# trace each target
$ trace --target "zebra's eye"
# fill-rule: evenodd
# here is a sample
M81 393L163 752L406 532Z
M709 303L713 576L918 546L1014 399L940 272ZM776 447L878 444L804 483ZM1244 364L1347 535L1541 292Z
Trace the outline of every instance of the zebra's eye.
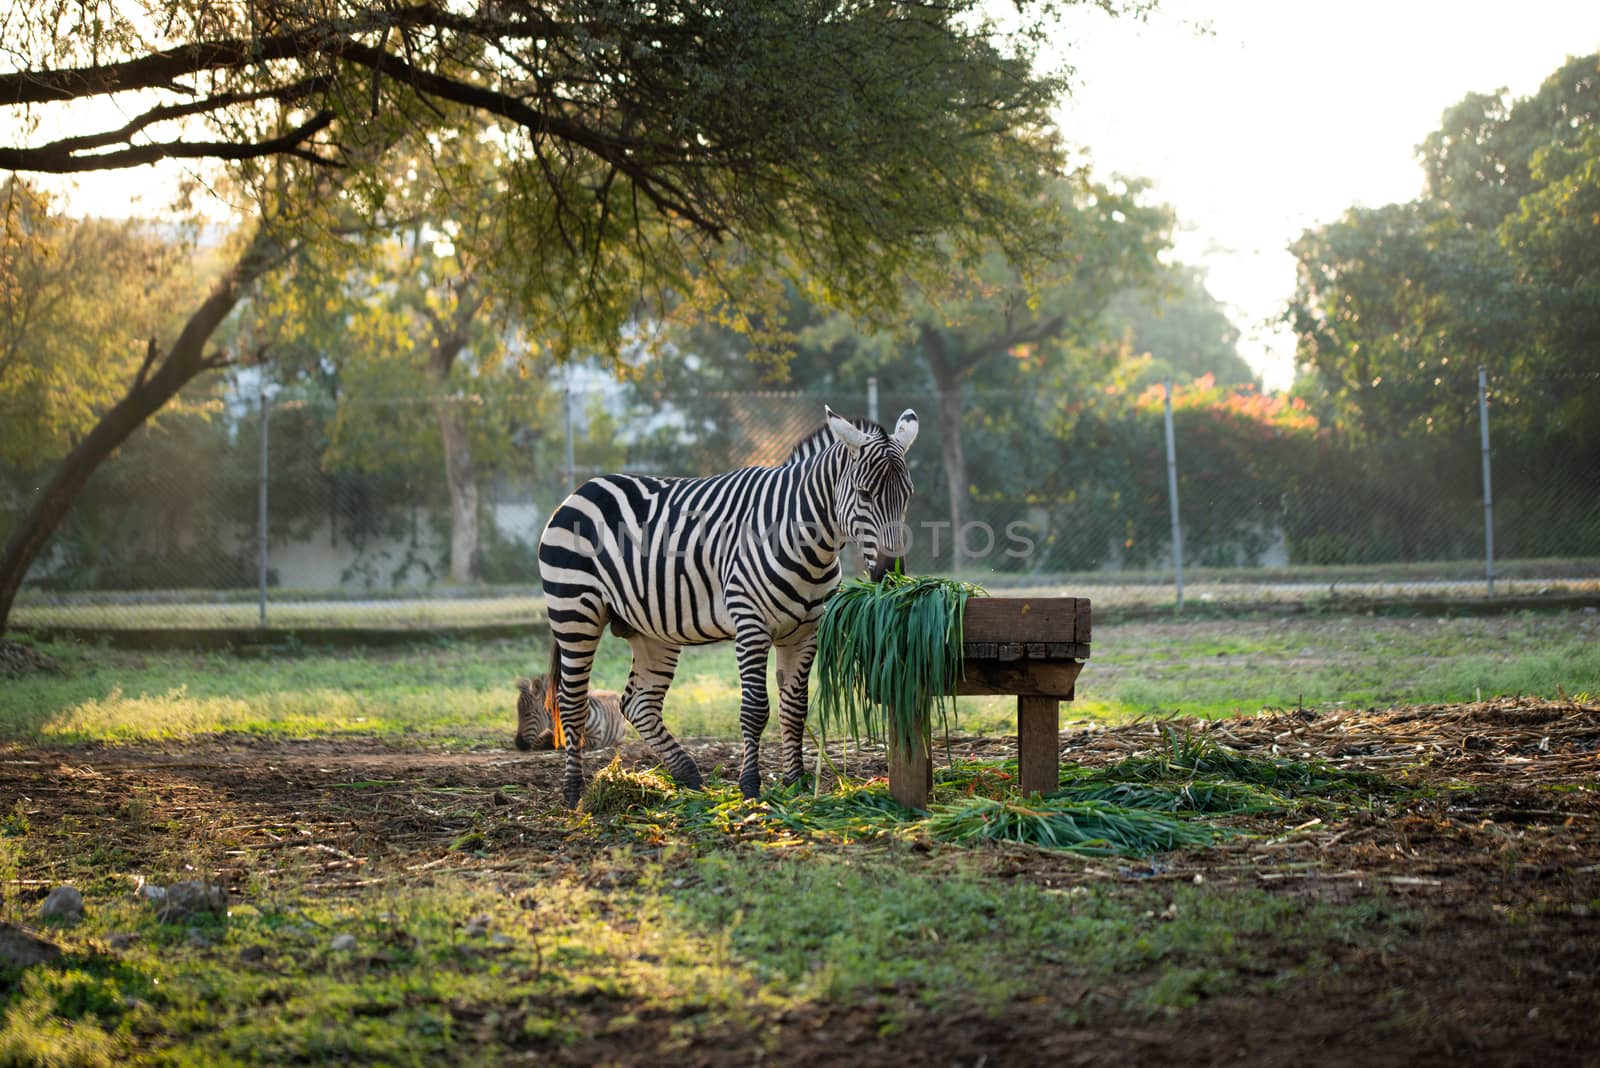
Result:
M862 503L868 503L870 499L869 492L863 488L857 488L857 494L858 500Z

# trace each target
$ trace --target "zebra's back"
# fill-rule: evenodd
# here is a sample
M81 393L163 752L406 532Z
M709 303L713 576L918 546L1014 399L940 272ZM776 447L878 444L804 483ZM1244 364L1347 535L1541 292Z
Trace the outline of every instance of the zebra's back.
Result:
M726 597L742 576L748 589L782 592L757 606L777 634L816 614L839 580L835 560L800 551L780 544L773 531L818 526L820 517L799 489L805 470L797 464L773 468L746 468L711 477L673 479L626 475L604 475L586 481L554 511L539 544L540 572L554 627L593 613L580 607L587 595L597 596L614 618L633 631L681 645L713 643L735 637L735 620Z

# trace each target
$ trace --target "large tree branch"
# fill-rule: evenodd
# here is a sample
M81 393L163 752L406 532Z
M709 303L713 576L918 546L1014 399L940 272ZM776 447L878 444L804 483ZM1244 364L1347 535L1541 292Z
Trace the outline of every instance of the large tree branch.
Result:
M332 81L323 75L304 79L284 86L248 92L218 94L182 104L157 106L146 111L119 129L58 140L32 149L42 154L60 153L65 154L83 152L129 142L133 135L154 124L212 112L235 105L271 99L284 103L295 101L327 87Z
M489 39L534 39L558 33L559 27L549 20L488 18L453 14L427 4L387 10L377 9L355 17L248 38L229 38L193 43L119 62L76 68L16 71L0 74L0 106L59 102L135 90L172 88L178 79L203 72L235 70L276 60L305 60L309 57L337 58L342 46L361 34L381 33L388 27L448 29Z
M177 79L199 74L242 70L276 60L352 63L388 80L408 86L430 108L432 97L494 115L523 127L535 139L550 138L578 147L625 175L654 206L718 238L726 227L696 205L694 195L670 174L670 168L704 166L727 149L658 139L643 139L582 122L559 105L535 106L516 93L420 67L407 42L415 29L444 30L493 44L571 33L573 28L542 19L459 16L428 6L416 6L250 39L225 39L186 45L123 62L82 68L0 74L0 105L56 102L140 89L172 89ZM242 102L271 99L288 102L332 84L333 74L325 71L289 83L154 108L120 129L29 148L0 148L0 169L66 174L141 165L167 158L251 159L283 152L326 164L331 161L309 149L305 142L333 122L332 112L320 111L311 121L280 137L257 143L176 140L83 156L84 150L119 143L157 121L216 112ZM400 27L400 52L391 52L384 44L392 27Z
M0 169L64 174L138 166L171 158L240 160L287 154L328 166L341 166L340 162L321 155L306 146L306 142L331 125L335 117L333 113L325 111L317 114L305 123L275 138L260 142L173 141L134 146L116 151L79 156L70 148L59 147L75 139L30 149L0 148Z
M959 377L967 377L988 360L1021 345L1036 344L1059 334L1066 322L1066 315L1057 315L1046 318L1031 320L1000 335L989 339L970 350L970 360L957 372Z

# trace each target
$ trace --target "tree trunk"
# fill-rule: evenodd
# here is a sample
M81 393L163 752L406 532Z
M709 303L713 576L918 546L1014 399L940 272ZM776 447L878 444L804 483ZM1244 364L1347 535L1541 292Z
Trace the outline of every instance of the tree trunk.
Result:
M441 434L450 504L451 533L450 550L450 581L464 585L477 581L480 576L479 497L465 409L446 395L436 401L436 412ZM465 345L463 333L456 331L436 338L430 366L441 393L447 389L450 370Z
M938 428L942 458L948 485L952 572L960 573L964 560L962 534L968 515L969 478L962 444L963 398L962 380L955 369L951 367L944 349L944 338L935 331L925 328L922 333L922 342L934 380L939 404Z
M465 415L460 406L447 399L437 401L437 414L444 451L446 474L450 500L451 533L450 554L450 578L453 583L466 584L476 581L480 575L479 522L479 498Z
M221 364L205 356L205 348L212 334L237 304L245 288L278 262L284 251L265 230L259 230L231 270L219 280L158 364L154 340L147 361L122 399L105 412L90 432L70 450L12 533L0 557L0 634L8 627L10 613L25 576L98 466L190 381Z

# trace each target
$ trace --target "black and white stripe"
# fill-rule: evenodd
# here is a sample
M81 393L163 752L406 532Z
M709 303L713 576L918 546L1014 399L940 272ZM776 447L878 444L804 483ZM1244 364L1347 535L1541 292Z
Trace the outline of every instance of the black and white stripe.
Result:
M824 427L801 443L782 466L747 468L707 478L674 479L624 475L601 476L584 483L554 512L541 538L538 555L559 671L559 706L564 726L584 724L590 672L603 629L608 625L633 648L633 664L622 700L623 714L680 783L697 788L702 780L694 762L661 723L662 704L683 646L735 640L741 685L742 791L747 798L759 794L758 739L771 714L766 685L767 651L775 649L785 783L796 781L804 772L801 747L817 621L840 580L839 552L848 540L857 540L875 578L904 552L904 520L912 489L904 458L918 431L917 415L907 409L891 434L875 424L857 425L828 411ZM574 806L582 794L584 732L568 727L565 799Z

